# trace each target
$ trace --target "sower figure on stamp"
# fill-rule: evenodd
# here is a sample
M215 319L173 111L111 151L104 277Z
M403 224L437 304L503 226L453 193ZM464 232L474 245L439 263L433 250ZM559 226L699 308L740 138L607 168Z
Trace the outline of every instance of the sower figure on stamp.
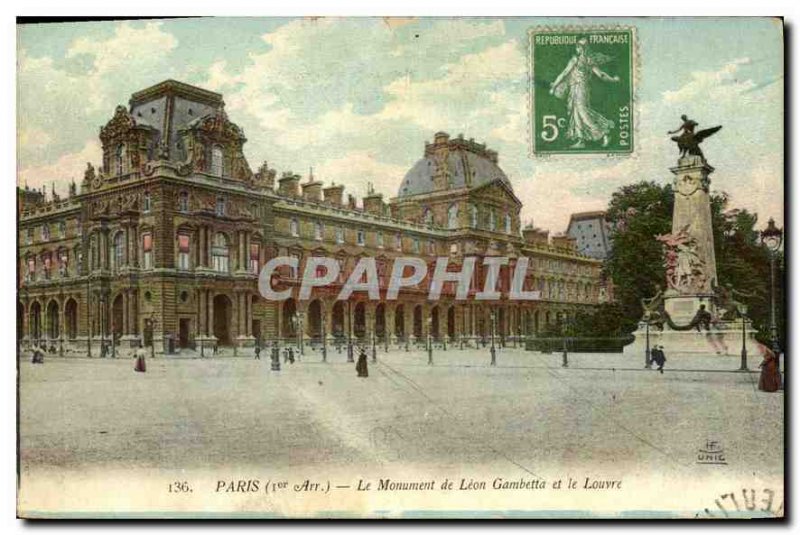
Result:
M368 377L368 372L367 355L366 350L363 346L359 348L359 354L356 366L357 373L358 377Z
M572 148L583 148L586 141L594 142L601 141L603 147L609 146L609 134L615 126L614 122L608 119L595 110L591 108L591 79L593 75L607 82L615 83L620 81L619 76L611 76L600 69L599 65L607 62L612 58L600 53L590 54L587 45L587 38L582 38L577 41L575 53L569 61L567 65L551 85L549 93L559 98L567 98L567 112L569 125L567 132L567 137L575 142Z

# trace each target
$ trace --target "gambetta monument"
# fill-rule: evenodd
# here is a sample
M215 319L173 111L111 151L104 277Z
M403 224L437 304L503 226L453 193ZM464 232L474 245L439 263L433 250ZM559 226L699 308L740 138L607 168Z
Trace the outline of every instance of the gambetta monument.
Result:
M746 316L746 307L733 298L741 292L718 286L710 201L710 176L715 170L707 161L699 146L702 141L720 130L719 126L694 132L699 124L683 115L681 127L667 134L681 134L670 138L677 143L680 155L676 166L670 169L673 174L674 207L671 233L653 237L664 245L665 288L658 288L654 297L643 300L644 314L635 333L635 341L624 348L625 355L644 356L648 347L658 344L670 355L699 354L740 355L743 337L748 354L756 355L755 332Z

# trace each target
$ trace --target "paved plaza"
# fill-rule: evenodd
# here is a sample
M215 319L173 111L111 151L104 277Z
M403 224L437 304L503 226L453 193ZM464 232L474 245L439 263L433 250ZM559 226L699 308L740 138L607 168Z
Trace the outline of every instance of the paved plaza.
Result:
M757 476L761 481L783 479L783 394L757 391L757 362L750 362L751 373L736 372L740 359L729 357L671 358L663 375L619 354L569 354L569 367L563 369L561 353L546 354L510 349L499 350L495 367L489 366L489 349L434 351L432 366L425 351L377 350L377 363L370 362L369 378L359 378L343 352L330 351L325 364L318 352L309 352L293 365L282 362L280 372L271 371L268 351L263 358L159 358L147 360L147 373L134 373L132 359L49 358L42 366L23 361L20 366L20 443L22 478L51 470L63 474L94 470L194 470L225 469L240 473L252 468L300 473L345 467L363 470L438 470L490 467L502 474L551 477L560 469L604 471L631 477L655 470L664 477ZM723 446L727 464L723 467L699 466L696 455L711 440Z

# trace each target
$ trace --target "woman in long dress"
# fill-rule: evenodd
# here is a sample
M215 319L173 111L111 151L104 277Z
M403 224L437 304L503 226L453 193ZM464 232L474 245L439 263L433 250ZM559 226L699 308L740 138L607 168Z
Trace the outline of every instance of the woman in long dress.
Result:
M600 69L599 65L606 62L609 58L603 54L589 54L586 39L579 39L576 45L576 51L565 68L551 85L549 93L559 98L567 98L568 125L567 138L575 141L571 148L583 148L586 141L602 141L602 146L606 147L609 142L608 135L614 127L614 122L610 120L591 108L590 103L591 90L590 85L592 74L607 82L619 82L619 76L611 76Z
M146 372L145 351L140 341L140 343L135 353L135 365L134 370L137 372Z
M759 344L759 348L763 356L763 359L760 365L761 369L758 386L759 390L767 392L775 392L780 388L781 382L781 378L776 357L773 351L763 344Z

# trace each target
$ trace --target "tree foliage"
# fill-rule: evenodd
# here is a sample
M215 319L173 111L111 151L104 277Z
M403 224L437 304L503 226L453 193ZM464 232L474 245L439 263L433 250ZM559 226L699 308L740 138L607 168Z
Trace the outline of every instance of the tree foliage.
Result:
M615 298L620 310L621 331L633 332L642 314L641 299L652 297L665 281L662 246L654 237L671 231L674 196L671 185L661 185L651 181L642 181L619 189L612 195L606 216L612 228L613 247L605 264L606 274L614 283ZM718 281L721 286L728 286L747 295L739 298L749 306L748 313L763 340L768 339L770 300L770 253L762 243L757 228L758 216L742 209L729 209L727 193L712 192L711 205ZM779 320L779 328L782 334L783 301L782 284L778 283L776 287L777 316ZM776 258L776 279L783 281L782 258Z

